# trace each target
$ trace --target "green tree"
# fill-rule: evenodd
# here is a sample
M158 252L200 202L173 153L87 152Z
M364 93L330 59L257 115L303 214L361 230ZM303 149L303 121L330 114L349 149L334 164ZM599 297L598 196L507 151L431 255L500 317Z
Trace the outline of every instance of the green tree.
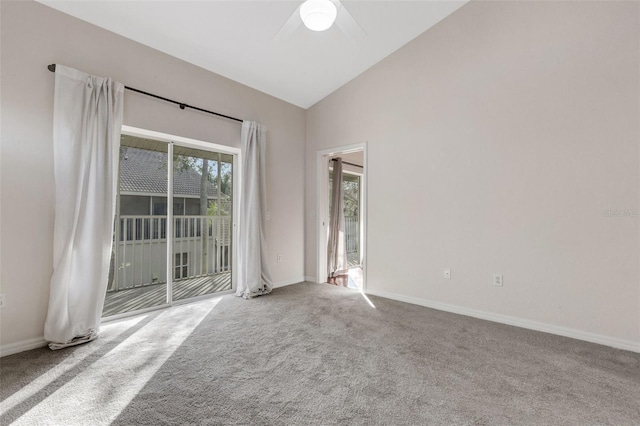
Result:
M205 220L204 217L209 215L208 209L209 205L208 200L208 186L214 184L213 179L213 174L208 159L204 158L197 158L192 156L180 155L174 155L174 171L185 172L191 170L195 170L200 174L199 197L199 204L200 208L199 215L199 220L201 232L201 265L207 265L208 248L207 239L204 237L208 234L209 220ZM208 271L201 271L204 273L208 273Z
M359 217L360 192L360 178L359 176L343 173L343 193L344 213L345 217ZM330 171L329 180L329 203L331 208L332 194L332 189L333 171Z

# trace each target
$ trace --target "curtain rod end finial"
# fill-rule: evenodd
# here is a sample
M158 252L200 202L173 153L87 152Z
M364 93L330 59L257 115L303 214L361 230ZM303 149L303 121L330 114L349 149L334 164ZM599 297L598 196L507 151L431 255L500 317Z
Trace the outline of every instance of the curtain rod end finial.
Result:
M56 64L51 64L47 66L48 70L52 72L55 72L56 68Z

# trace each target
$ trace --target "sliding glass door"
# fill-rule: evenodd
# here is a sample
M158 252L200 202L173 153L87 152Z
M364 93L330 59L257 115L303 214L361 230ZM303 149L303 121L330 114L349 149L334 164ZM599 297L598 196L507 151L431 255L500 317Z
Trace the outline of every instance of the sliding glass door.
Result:
M168 144L162 142L123 135L121 139L117 209L109 282L102 316L108 316L167 304L167 210L155 208L160 202L165 204L168 197L167 187L168 165Z
M173 302L232 289L233 193L233 155L189 147L180 143L123 135L121 139L117 210L112 258L108 285L103 312L104 317L166 305Z
M231 289L232 218L233 200L233 157L229 155L179 146L174 146L173 169L174 214L173 221L174 229L173 252L173 273L172 300L179 300Z

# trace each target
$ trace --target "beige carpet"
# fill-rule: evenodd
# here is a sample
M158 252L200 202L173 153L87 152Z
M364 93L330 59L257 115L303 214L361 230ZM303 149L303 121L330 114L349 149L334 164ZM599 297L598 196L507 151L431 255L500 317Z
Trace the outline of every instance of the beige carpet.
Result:
M273 294L248 301L231 296L173 308L105 325L99 341L54 353L44 348L0 359L0 423L80 425L114 424L251 424L302 425L373 424L388 425L443 424L602 424L625 425L640 424L640 355L561 337L521 329L373 297L374 309L359 292L335 286L305 283L274 290Z

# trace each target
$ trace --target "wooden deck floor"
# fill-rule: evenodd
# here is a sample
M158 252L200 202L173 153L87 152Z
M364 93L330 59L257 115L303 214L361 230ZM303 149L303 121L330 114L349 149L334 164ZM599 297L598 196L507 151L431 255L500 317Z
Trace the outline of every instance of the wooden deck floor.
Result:
M164 283L117 291L118 292L108 292L106 295L102 316L106 317L127 312L158 306L166 303L166 283ZM173 283L173 300L180 300L232 289L231 288L231 277L230 273L224 273L207 277L197 278L178 281ZM348 265L350 269L359 266L359 253L348 253Z
M347 257L348 267L351 268L355 267L360 266L360 257L358 252L353 252L355 253L347 253Z
M102 316L107 317L113 315L166 304L167 285L164 283L106 293L105 303ZM181 300L231 289L231 273L223 273L207 277L197 278L178 281L173 283L173 300Z

